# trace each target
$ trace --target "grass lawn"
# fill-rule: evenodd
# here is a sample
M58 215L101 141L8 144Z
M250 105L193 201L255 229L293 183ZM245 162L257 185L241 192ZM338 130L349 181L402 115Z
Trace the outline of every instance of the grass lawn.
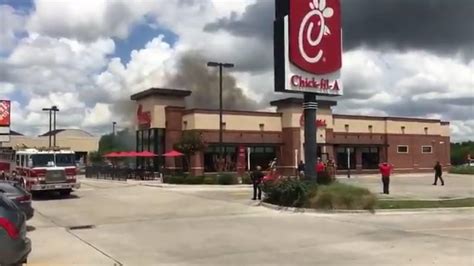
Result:
M466 198L464 199L442 200L431 201L415 200L378 200L375 207L377 209L400 209L423 208L438 208L461 207L474 207L474 198Z

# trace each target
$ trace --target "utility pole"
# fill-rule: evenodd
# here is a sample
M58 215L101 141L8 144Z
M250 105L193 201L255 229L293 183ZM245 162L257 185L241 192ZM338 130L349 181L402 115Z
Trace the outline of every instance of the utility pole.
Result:
M207 65L209 67L218 67L219 69L219 152L220 160L222 160L224 151L223 150L223 94L222 89L223 85L222 74L222 69L225 68L233 68L234 64L230 63L208 62Z
M114 122L116 121L112 122L112 131L114 138L116 134L116 122Z

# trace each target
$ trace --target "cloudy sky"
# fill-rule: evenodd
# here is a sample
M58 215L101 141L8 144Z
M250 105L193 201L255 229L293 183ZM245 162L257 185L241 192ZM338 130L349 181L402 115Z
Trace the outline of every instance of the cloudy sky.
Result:
M238 91L231 96L244 98L242 106L267 107L268 101L281 96L273 93L272 25L274 13L274 0L147 0L139 1L117 0L0 0L0 98L12 99L12 128L26 134L37 134L47 129L47 116L40 109L55 104L61 109L58 120L59 127L80 127L96 134L110 131L112 120L125 128L130 118L124 115L132 113L128 100L131 94L150 87L171 86L209 91L214 83L213 73L199 66L207 60L232 61L236 66L227 82ZM342 0L344 41L343 78L346 95L340 98L335 112L351 114L410 116L437 118L451 122L452 138L456 141L474 139L474 0ZM188 71L198 80L182 81L187 74L183 71ZM203 76L209 77L208 82L201 81Z

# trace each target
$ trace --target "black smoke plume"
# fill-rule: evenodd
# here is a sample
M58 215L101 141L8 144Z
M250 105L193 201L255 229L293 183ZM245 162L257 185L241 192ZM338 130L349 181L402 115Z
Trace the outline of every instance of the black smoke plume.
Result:
M169 78L168 87L176 89L184 89L192 91L192 95L187 98L186 104L188 108L204 108L215 109L219 108L219 77L218 68L211 68L207 67L205 58L197 52L187 52L180 57L179 61L177 74ZM242 89L237 86L235 78L228 72L232 70L224 68L223 73L223 108L233 110L257 110L257 102L249 98L244 94Z

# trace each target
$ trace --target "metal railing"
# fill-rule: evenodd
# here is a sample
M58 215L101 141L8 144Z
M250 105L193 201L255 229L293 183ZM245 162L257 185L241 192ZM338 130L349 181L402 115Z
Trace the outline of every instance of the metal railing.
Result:
M121 168L117 167L107 166L87 166L85 169L85 174L86 178L106 179L115 180L125 180L129 179L142 180L152 180L159 176L158 174L150 170L142 169Z

